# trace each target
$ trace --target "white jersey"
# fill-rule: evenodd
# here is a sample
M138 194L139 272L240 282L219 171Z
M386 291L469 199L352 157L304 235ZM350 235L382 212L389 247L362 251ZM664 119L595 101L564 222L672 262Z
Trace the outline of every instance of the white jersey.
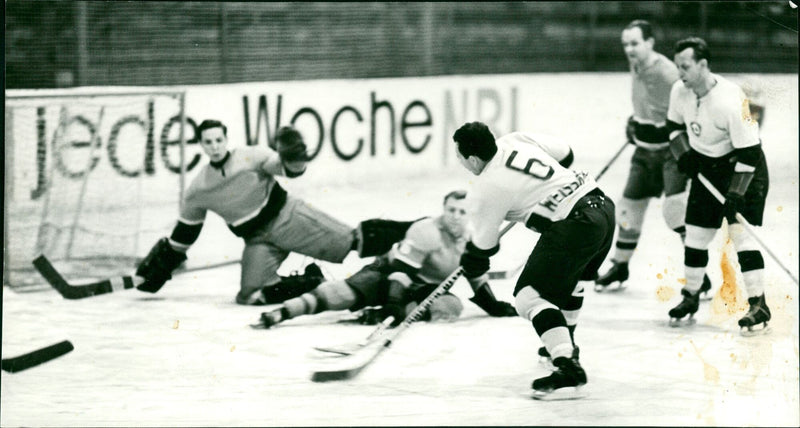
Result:
M759 145L759 133L757 121L751 118L748 100L739 86L716 74L712 74L718 83L705 95L699 98L679 80L672 86L667 120L686 126L690 145L695 150L704 155L715 158L724 156L736 149Z
M469 195L474 228L472 241L478 248L489 249L497 245L500 224L505 220L527 223L533 215L553 222L565 219L579 199L597 187L595 180L584 172L576 172L561 166L556 159L564 159L570 152L569 145L552 137L536 134L514 132L496 140L498 151L475 180Z

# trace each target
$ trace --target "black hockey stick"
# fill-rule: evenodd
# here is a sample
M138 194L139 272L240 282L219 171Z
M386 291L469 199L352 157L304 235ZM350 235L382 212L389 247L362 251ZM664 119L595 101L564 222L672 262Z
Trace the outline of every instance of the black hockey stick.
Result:
M39 255L32 263L36 269L52 287L56 289L64 298L73 300L77 299L81 299L127 289L134 288L144 282L143 278L137 276L123 275L83 284L71 284L61 275L44 255ZM175 272L176 275L215 268L239 263L241 261L237 260L235 261L228 261L185 269L180 269Z
M118 290L131 289L145 281L141 277L127 276L114 277L90 283L78 285L74 285L67 282L65 278L61 275L44 255L40 255L32 262L37 271L44 277L47 282L61 294L64 298L72 300L85 298L110 293Z
M796 285L800 285L797 278L790 271L766 245L758 236L753 228L740 212L736 212L735 216L737 220L744 228L772 258L787 274L795 283ZM725 205L725 197L702 173L698 173L697 178L706 188L721 204Z
M430 295L417 305L413 311L407 315L403 322L386 336L367 345L361 350L351 355L337 360L335 364L316 370L312 374L311 380L315 382L322 382L351 379L359 373L372 361L395 341L397 337L413 323L421 318L436 299L448 291L463 274L463 269L460 265L456 270L447 277ZM511 222L501 230L499 237L501 237L517 223ZM385 328L382 322L369 337L373 337Z
M617 159L625 150L630 143L626 141L602 169L595 177L596 181L600 179Z
M73 350L75 348L69 340L64 341L15 357L2 360L1 366L2 370L11 373L16 373L28 369L59 357Z

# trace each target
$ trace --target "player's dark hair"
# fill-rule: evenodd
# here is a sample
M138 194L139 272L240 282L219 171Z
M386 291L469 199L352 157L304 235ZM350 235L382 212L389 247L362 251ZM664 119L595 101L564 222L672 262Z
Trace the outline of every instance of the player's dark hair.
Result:
M463 190L455 190L446 194L443 200L443 204L446 204L449 199L451 199L462 200L466 198L467 194L467 192Z
M702 38L696 37L690 37L678 41L675 45L674 53L677 54L688 48L693 48L693 58L696 62L705 59L710 62L711 56L707 43Z
M642 34L643 41L648 39L654 38L653 30L651 24L645 20L638 19L629 23L625 28L627 30L634 28L639 28Z
M484 161L490 161L497 151L497 148L494 136L486 125L480 122L471 122L461 126L453 135L453 139L457 144L458 151L466 158L473 155Z
M276 133L276 142L281 141L288 145L292 145L303 142L302 135L294 128L290 126L282 126Z
M221 121L217 120L207 119L200 123L197 129L197 133L198 139L202 134L205 130L219 127L223 130L223 134L227 137L227 128Z

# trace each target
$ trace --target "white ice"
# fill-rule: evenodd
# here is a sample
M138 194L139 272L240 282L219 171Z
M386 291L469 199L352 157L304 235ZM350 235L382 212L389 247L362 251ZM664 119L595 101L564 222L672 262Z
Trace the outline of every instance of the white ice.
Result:
M155 295L130 290L78 301L66 301L53 291L20 294L3 289L3 358L14 356L67 338L76 350L46 364L15 374L2 373L1 426L287 426L310 425L569 425L800 426L798 391L798 289L785 273L766 255L766 296L773 314L771 335L747 338L740 335L736 323L746 309L740 280L736 304L726 306L720 294L720 254L730 249L722 232L712 244L709 268L716 296L702 305L693 327L672 328L667 325L667 311L678 302L683 251L678 237L666 229L660 213L660 201L653 201L648 212L640 245L632 261L627 291L596 294L589 285L576 336L589 380L587 398L578 401L540 402L528 398L531 380L548 373L537 361L538 338L530 324L520 318L491 319L466 300L464 315L454 323L417 324L407 331L362 373L351 381L317 384L309 380L316 359L311 346L360 341L373 327L341 323L351 315L345 311L295 319L269 331L248 328L264 309L234 305L240 269L237 265L178 276ZM782 107L767 109L763 143L771 169L771 185L761 237L797 276L798 211L797 80ZM289 190L350 223L373 216L407 219L438 212L444 192L467 184L469 177L454 170L413 180L364 184L345 188L306 189L297 184ZM220 223L208 225L189 257L198 263L215 250L238 258L241 244ZM538 235L517 226L504 238L501 253L492 259L494 268L511 269L526 258ZM576 147L577 167L596 173L618 145ZM600 182L610 196L619 197L627 172L629 150ZM341 279L365 263L352 255L343 265L322 264L327 275ZM515 279L492 282L498 298L510 301ZM292 255L283 270L297 269L311 260ZM465 300L472 294L462 281L454 289Z

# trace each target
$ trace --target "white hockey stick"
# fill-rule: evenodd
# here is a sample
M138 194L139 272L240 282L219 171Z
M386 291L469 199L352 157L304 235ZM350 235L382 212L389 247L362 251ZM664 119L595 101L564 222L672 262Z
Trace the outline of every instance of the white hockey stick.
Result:
M335 364L316 370L312 374L311 380L315 382L321 382L351 379L359 373L384 350L390 346L393 341L413 323L419 320L435 300L448 291L463 274L463 268L460 266L452 273L425 299L406 317L402 323L387 335L368 343L365 347L349 356L338 359ZM517 223L511 222L502 229L499 235L500 238ZM385 328L382 323L369 335L373 337Z
M739 212L736 212L735 216L737 220L745 229L786 273L794 281L796 285L800 285L797 278L790 271L766 245L758 236L752 226ZM697 178L706 188L721 204L725 205L725 198L722 194L702 173L698 173Z

